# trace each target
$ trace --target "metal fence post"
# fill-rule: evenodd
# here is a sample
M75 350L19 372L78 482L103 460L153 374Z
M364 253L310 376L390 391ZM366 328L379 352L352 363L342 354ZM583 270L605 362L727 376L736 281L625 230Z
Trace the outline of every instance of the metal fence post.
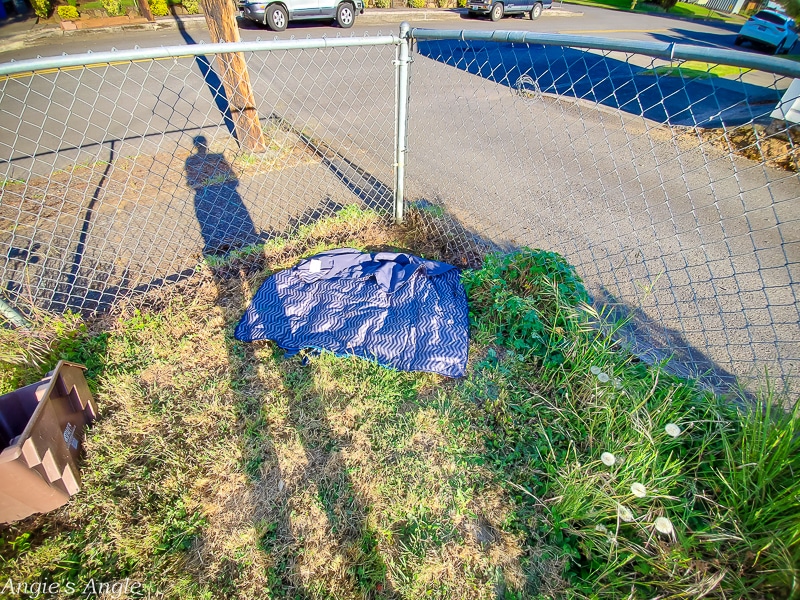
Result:
M406 130L408 101L408 82L409 76L408 65L410 61L409 52L409 36L410 26L407 21L400 24L400 41L398 58L395 62L396 68L396 79L395 110L396 120L395 143L395 175L394 198L394 217L396 222L401 223L404 217L404 192L405 160L407 136Z

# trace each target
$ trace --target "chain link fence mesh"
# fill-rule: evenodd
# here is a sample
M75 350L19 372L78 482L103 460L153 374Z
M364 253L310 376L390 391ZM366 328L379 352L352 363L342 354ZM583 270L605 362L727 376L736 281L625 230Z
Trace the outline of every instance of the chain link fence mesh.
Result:
M622 332L637 355L651 362L672 357L670 368L718 387L733 383L733 376L763 376L765 367L781 385L796 381L800 332L798 308L800 245L800 185L797 147L800 129L769 117L792 80L772 74L710 64L656 59L639 54L507 42L419 39L412 64L407 192L421 206L439 206L454 215L476 235L503 249L523 245L561 252L578 269L595 301L616 318L630 318Z
M717 385L769 371L778 382L796 388L800 326L797 300L800 247L797 129L769 116L791 81L783 76L711 64L661 60L639 54L522 43L433 39L416 41L411 72L405 188L410 215L447 244L446 254L464 266L477 263L476 249L504 249L524 245L558 251L576 266L597 304L618 318L631 318L623 331L636 353L650 362L672 357L671 368ZM0 269L4 296L11 304L88 313L107 310L119 299L190 276L203 258L269 239L353 203L391 214L394 176L396 44L245 53L258 111L269 144L266 153L250 154L237 146L215 55L126 60L22 73L0 78Z
M136 60L45 70L6 77L0 81L0 177L3 181L0 235L0 268L5 296L12 302L57 311L71 310L86 313L108 309L117 299L189 276L202 259L266 240L352 203L391 211L394 144L395 45L249 53L245 56L268 149L260 154L239 149L215 55Z

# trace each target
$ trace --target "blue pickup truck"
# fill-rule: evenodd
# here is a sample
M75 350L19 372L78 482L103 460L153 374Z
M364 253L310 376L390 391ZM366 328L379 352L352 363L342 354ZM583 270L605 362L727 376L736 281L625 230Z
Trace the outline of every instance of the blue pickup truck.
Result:
M544 8L551 9L553 0L468 0L467 8L469 16L489 15L492 21L498 21L506 15L523 14L527 12L532 20L539 19Z

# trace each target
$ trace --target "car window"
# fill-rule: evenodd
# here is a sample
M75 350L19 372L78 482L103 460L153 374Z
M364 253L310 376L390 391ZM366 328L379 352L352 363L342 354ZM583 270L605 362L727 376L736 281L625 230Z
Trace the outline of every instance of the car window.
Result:
M760 11L754 15L755 18L779 25L783 25L786 23L786 19L777 14L765 11Z

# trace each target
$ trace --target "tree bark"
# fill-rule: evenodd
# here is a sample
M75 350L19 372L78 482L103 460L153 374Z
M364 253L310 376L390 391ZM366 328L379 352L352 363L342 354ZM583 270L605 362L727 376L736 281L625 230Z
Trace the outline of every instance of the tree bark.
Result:
M221 78L228 100L238 142L240 147L251 152L264 152L266 148L263 133L255 104L255 100L244 55L243 53L226 53L217 55L217 63L221 70ZM236 20L234 0L203 0L204 13L212 42L240 42L240 37Z
M146 18L150 22L154 22L154 18L150 9L149 5L148 0L137 0L138 7L140 12L140 15Z

